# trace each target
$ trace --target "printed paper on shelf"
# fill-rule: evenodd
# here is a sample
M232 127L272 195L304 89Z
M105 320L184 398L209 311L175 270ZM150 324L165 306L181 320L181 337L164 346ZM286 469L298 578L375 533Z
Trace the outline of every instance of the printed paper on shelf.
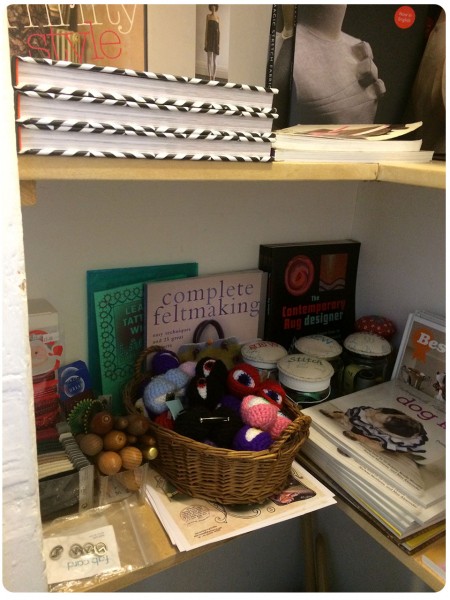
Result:
M294 160L328 162L336 160L362 162L393 160L425 161L432 159L432 152L421 151L422 139L399 139L400 137L419 129L423 122L417 122L403 125L375 124L307 125L297 125L277 131L273 146L275 150L274 156L276 160Z
M159 282L148 282L145 288L145 326L146 346L159 345L176 352L182 345L194 342L194 335L197 328L203 321L214 320L220 324L226 338L235 337L241 344L261 337L266 290L266 274L259 269L251 270L227 272L182 280Z
M259 257L259 268L268 273L268 286L264 338L270 341L281 343L288 351L298 337L320 333L341 341L353 330L355 318L355 297L357 270L360 248L360 242L348 239L346 240L269 244L260 244Z
M419 526L419 531L406 535L400 539L398 536L401 532L394 533L391 523L387 523L377 514L373 511L373 507L363 503L359 497L339 483L325 470L318 466L319 465L302 452L297 456L300 462L307 470L313 474L325 485L339 494L340 498L388 539L394 543L405 552L410 555L425 547L437 539L445 534L445 520L426 527Z
M222 540L296 517L335 504L334 495L302 467L294 461L292 468L291 478L285 491L257 505L227 506L177 493L176 488L150 467L146 490L147 499L155 510L172 542L181 552Z
M373 519L389 530L390 534L398 541L405 541L418 533L429 529L445 519L445 499L434 512L430 510L426 520L424 511L421 516L414 515L398 505L394 504L390 494L384 494L385 486L381 485L375 479L367 478L366 484L366 474L360 477L357 470L354 478L350 472L340 466L337 461L329 460L324 455L326 450L322 453L320 448L309 447L306 455L302 450L301 459L306 456L317 467L335 482L341 491L343 491L368 512ZM319 438L320 444L323 439ZM313 467L311 472L315 472Z

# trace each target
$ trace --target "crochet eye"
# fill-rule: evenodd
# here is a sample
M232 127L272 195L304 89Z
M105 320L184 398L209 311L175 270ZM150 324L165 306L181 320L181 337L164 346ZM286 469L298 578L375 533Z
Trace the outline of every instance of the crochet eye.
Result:
M207 395L207 384L206 379L202 378L198 380L197 385L197 389L198 393L201 398L206 399Z
M246 371L238 369L236 369L233 374L233 378L242 385L247 387L252 388L256 387L256 384L253 378Z
M203 371L206 378L211 372L214 366L216 361L211 359L212 360L207 360L203 365Z
M268 389L263 389L262 391L268 399L272 401L278 405L282 404L283 399L282 395L275 391L276 390Z

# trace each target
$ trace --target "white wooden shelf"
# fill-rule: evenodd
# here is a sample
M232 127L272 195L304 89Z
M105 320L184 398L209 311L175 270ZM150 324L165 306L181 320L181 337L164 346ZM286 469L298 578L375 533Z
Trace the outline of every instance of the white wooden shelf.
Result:
M444 189L446 180L445 170L445 162L436 162L421 164L395 163L295 163L283 162L261 163L229 163L219 162L163 160L159 161L105 158L57 157L24 156L18 156L19 173L21 184L23 204L33 204L35 200L35 182L44 180L113 181L213 181L238 182L251 181L255 182L304 181L381 181L410 185Z

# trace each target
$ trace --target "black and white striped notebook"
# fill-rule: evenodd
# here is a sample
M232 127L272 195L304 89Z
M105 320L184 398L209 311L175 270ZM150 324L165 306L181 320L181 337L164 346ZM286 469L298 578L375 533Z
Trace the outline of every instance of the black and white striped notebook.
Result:
M206 129L251 131L259 134L271 132L276 113L270 112L250 111L224 107L216 104L212 109L210 104L176 103L161 103L140 101L133 99L99 96L92 93L76 95L58 92L17 89L15 93L17 118L45 118L80 121L91 120L103 122L110 121L120 124L132 124L142 126L165 127L181 127Z
M55 120L45 118L18 118L17 123L17 144L19 154L60 155L68 156L79 155L85 156L151 158L168 158L202 160L209 159L222 160L271 161L271 144L275 134L258 134L249 132L208 130L179 128L161 128L126 125L122 126L111 122L101 123L93 121Z
M62 88L67 87L77 90L94 90L104 94L113 91L120 94L131 95L139 95L189 101L212 102L224 105L228 104L251 107L260 112L268 109L272 111L274 97L277 89L253 85L210 80L113 67L88 64L80 64L67 61L57 61L49 59L25 57L12 57L12 73L13 85L18 88L23 88L28 85L42 85Z

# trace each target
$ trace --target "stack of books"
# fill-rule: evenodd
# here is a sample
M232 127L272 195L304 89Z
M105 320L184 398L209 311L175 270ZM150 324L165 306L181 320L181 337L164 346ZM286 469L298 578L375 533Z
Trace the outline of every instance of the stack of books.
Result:
M63 515L86 510L94 507L94 467L80 449L66 422L62 422L57 425L59 439L53 443L53 448L46 453L38 455L39 494L41 518L46 521Z
M409 553L415 552L445 533L445 509L446 501L445 466L445 321L422 311L409 316L391 380L381 384L307 408L303 412L312 418L310 436L301 449L301 462L327 483L334 482L334 487L354 506L359 506L365 515L404 550Z
M426 163L432 161L434 151L422 150L422 140L417 138L420 133L422 122L418 122L398 125L384 124L298 125L278 130L276 140L274 144L274 160L279 161L306 162L362 162L366 163L379 162L401 162Z
M52 60L44 58L12 57L12 76L15 93L17 142L18 154L198 160L268 162L272 160L272 143L275 138L272 128L278 112L272 107L276 89L252 85L208 80L111 67Z

